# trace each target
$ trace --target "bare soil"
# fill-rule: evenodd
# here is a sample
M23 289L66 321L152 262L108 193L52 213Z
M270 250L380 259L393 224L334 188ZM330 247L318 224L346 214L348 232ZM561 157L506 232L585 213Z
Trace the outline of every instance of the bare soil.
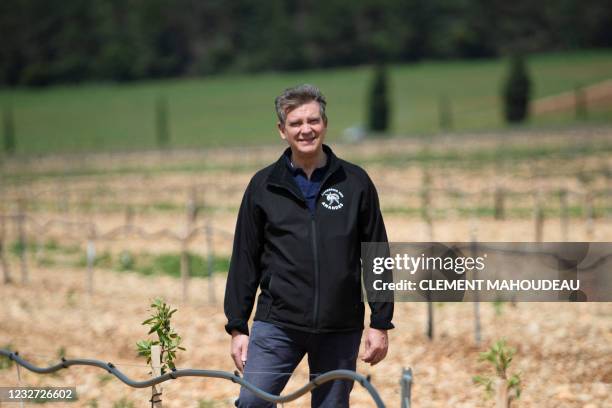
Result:
M518 350L510 371L522 372L523 394L514 407L563 407L602 408L612 406L612 303L567 304L543 303L504 305L499 316L491 304L482 304L482 343L474 343L473 304L441 304L435 306L435 337L432 342L425 337L426 304L402 303L396 305L396 329L390 332L390 351L386 359L374 368L359 362L358 372L369 375L388 407L400 406L400 377L403 366L414 370L413 407L492 407L495 403L471 382L474 375L492 373L486 364L478 361L479 353L501 337ZM277 158L280 146L269 146L250 151L233 149L187 152L98 155L80 158L50 157L26 161L14 160L4 163L5 174L23 172L39 174L1 187L0 213L15 213L18 197L26 198L29 242L54 238L62 245L77 245L85 252L87 229L81 225L47 224L53 218L73 222L94 222L102 235L130 220L148 233L165 229L178 237L185 233L187 203L194 185L198 187L198 201L205 206L196 219L197 226L209 223L215 230L213 246L218 256L230 255L237 209L245 187L256 168ZM210 281L195 278L190 281L188 302L183 302L180 280L165 276L146 277L139 274L95 269L94 295L87 295L85 270L64 266L40 267L30 258L30 284L20 284L18 262L11 262L14 284L0 284L0 346L8 345L39 367L57 362L62 352L69 358L90 358L112 362L131 378L146 379L150 370L136 354L135 342L146 337L147 328L140 323L147 318L149 301L159 295L179 309L173 322L188 351L179 354L178 367L233 371L222 303L225 279L220 273ZM383 157L409 155L426 148L436 152L504 147L553 146L611 142L611 129L597 129L466 137L442 136L433 143L399 140L373 141L354 146L340 145L335 149L340 156L361 160L377 186L390 241L469 241L473 236L482 241L532 241L535 237L535 225L532 215L495 220L490 216L461 212L460 208L492 207L492 191L500 187L521 193L507 198L507 207L534 207L537 190L569 189L569 206L584 207L587 191L610 188L612 157L595 152L571 158L555 157L520 160L505 167L494 162L479 166L455 167L440 162L427 168L415 162L387 164ZM128 398L137 407L149 407L150 390L133 390L102 370L91 367L74 367L54 375L37 375L20 368L20 383L15 366L0 371L0 385L76 386L80 399L66 407L112 407L122 398ZM216 379L184 378L163 385L165 407L231 406L239 388L231 382ZM179 253L180 242L168 237L144 238L133 234L116 239L96 241L96 251L117 253L122 250ZM572 216L568 224L569 241L612 241L612 216L603 210L590 221L584 216ZM434 218L432 231L417 212L400 210L421 208L424 172L431 174L432 209L444 210L444 217ZM561 237L561 220L556 216L545 219L543 240L556 241ZM369 408L373 403L363 388L356 383L350 405ZM284 391L295 390L307 382L307 367L303 361ZM204 254L207 248L203 234L189 243L190 251ZM204 159L211 169L173 170L168 167L200 163ZM5 227L6 242L13 242L18 233L10 221ZM602 209L612 206L610 196L596 196L595 205ZM553 193L544 196L547 207L559 208ZM308 395L286 406L309 407ZM123 174L102 171L123 166L133 169ZM103 172L78 175L82 170ZM215 299L208 297L211 283ZM459 189L464 195L448 194Z
M434 308L435 338L430 342L425 335L426 304L397 303L395 322L397 328L390 332L390 351L386 359L374 368L359 362L358 372L369 375L388 407L400 405L399 383L402 367L412 367L414 372L413 407L493 407L493 401L485 398L483 390L471 384L473 375L490 373L490 368L477 360L480 352L497 339L504 338L518 350L510 371L522 372L523 393L517 407L609 407L612 401L612 305L601 303L581 304L531 303L502 306L502 313L497 316L491 304L481 304L483 337L480 345L474 344L473 304L440 304ZM166 277L147 278L136 274L96 270L95 293L91 297L86 294L84 270L34 268L28 285L17 283L0 286L0 345L11 344L23 357L41 367L56 362L62 349L67 358L90 358L113 362L123 372L134 379L146 379L149 371L142 358L136 357L135 342L146 337L146 328L140 324L148 315L149 300L160 295L180 310L175 314L174 325L183 338L187 350L179 355L177 367L234 371L229 355L229 337L222 331L225 320L222 309L224 280L221 275L214 278L215 302L208 298L208 281L193 278L190 289L190 301L184 304L180 298L180 281ZM16 368L0 370L0 384L8 386L18 385L77 386L79 403L64 406L87 407L90 400L97 400L99 407L111 407L124 396L132 401L135 407L147 407L150 390L131 389L102 370L91 367L73 367L56 375L39 375L20 368L21 384L17 380ZM164 385L164 405L168 407L198 407L198 400L214 401L217 407L230 406L239 388L229 381L198 378L182 378ZM372 402L365 390L357 383L352 394L351 407L372 407ZM296 389L307 382L307 368L303 361L286 388L286 393ZM306 407L310 398L306 396L286 406Z

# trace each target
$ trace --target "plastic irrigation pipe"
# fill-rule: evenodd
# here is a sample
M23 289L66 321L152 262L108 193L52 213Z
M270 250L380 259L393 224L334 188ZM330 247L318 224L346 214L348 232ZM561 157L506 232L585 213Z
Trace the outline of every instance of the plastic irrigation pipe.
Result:
M135 381L126 376L111 363L105 363L99 360L87 359L62 359L60 363L46 367L37 367L21 357L18 353L4 349L0 349L0 354L33 372L41 374L47 374L76 365L94 366L108 371L127 385L136 388L146 388L173 379L184 377L205 377L226 379L245 387L259 397L273 403L286 403L294 400L324 383L338 379L346 379L358 382L368 391L378 408L386 408L377 391L365 376L349 370L333 370L320 375L299 389L285 396L277 396L264 391L241 378L239 375L224 371L214 370L186 369L175 370L145 381Z

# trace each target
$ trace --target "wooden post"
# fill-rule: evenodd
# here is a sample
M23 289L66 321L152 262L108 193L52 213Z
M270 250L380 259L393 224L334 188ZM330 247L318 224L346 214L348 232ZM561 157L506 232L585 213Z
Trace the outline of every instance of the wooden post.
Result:
M612 170L606 162L604 165L603 172L605 176L606 184L605 182L604 201L604 205L606 217L609 219L612 218Z
M66 235L70 235L72 226L70 222L67 222L69 217L70 209L70 191L65 187L67 183L63 183L58 186L58 192L60 201L59 205L60 209L63 214L64 224L64 232Z
M11 276L8 262L5 255L5 241L6 221L6 217L3 213L0 217L0 265L3 270L3 274L4 284L9 284L13 282Z
M481 341L481 322L480 318L479 297L479 291L474 291L474 299L473 303L474 307L474 336L476 345L480 345ZM477 255L477 244L476 231L472 229L471 244L471 256L475 259ZM478 269L473 267L472 272L472 280L475 281L478 279Z
M180 265L181 271L182 293L183 301L187 302L189 298L189 286L190 270L188 246L190 235L193 230L193 225L195 221L196 215L195 193L195 189L192 189L190 196L186 204L186 220L184 237L181 241L181 252Z
M594 212L593 197L593 193L590 189L585 196L585 201L586 223L586 234L588 239L592 241L594 234Z
M504 194L505 192L503 188L496 186L494 193L494 218L497 220L502 220L505 218L504 203Z
M471 234L475 238L477 235L479 221L478 214L478 208L480 204L480 200L481 196L477 193L471 193L470 196L476 196L475 204L473 200L471 201L468 208L469 216L469 222Z
M611 219L612 217L612 183L609 178L607 181L607 186L604 194L605 198L604 205L606 209L606 218Z
M127 226L128 230L132 228L133 224L134 214L133 206L129 205L127 207L126 205L125 220L125 225Z
M39 265L42 259L45 247L44 242L45 233L40 231L40 227L33 222L33 226L36 227L36 231L32 233L34 242L34 264Z
M196 223L198 210L197 191L197 186L192 186L186 207L187 213L187 217L188 227L192 227L191 226Z
M65 192L63 188L63 184L58 178L55 190L56 194L57 201L56 206L58 212L66 212L66 196Z
M152 377L157 377L162 375L161 370L161 345L151 345L151 359ZM151 408L162 408L162 397L163 389L160 383L152 387Z
M212 221L208 218L206 226L206 243L207 253L208 275L207 273L209 292L209 302L212 304L216 304L214 283L213 281L214 263L213 235Z
M433 303L431 300L430 296L428 294L427 311L427 336L429 340L433 340L434 335L434 331L433 310Z
M568 191L564 188L559 191L560 209L560 217L561 239L563 242L567 242L569 238L569 221L568 198Z
M97 231L96 226L93 221L90 221L88 228L88 235L86 251L87 273L87 279L86 286L88 294L91 295L94 293L94 272L96 256L96 247Z
M539 189L536 194L535 201L534 217L535 223L535 242L542 242L543 237L544 221L544 214L542 206L542 194Z
M509 408L509 396L508 389L507 380L503 378L496 378L496 401L495 408Z
M424 167L423 172L422 187L421 194L422 202L421 215L428 228L428 238L431 243L434 239L434 234L433 221L431 213L431 199L430 192L431 180L431 176L428 170Z
M43 235L41 234L36 234L35 239L34 237L35 243L35 255L34 253L35 262L38 266L40 264L43 254L44 250Z
M462 210L464 207L464 202L463 204L464 199L463 194L460 190L456 190L449 187L448 193L452 198L450 211L456 219L460 219L462 216Z
M423 168L422 188L421 193L422 203L421 214L423 219L427 225L428 229L428 239L433 244L434 238L433 221L432 221L430 205L431 205L430 189L431 181L431 176L427 168ZM433 340L434 331L433 324L434 326L433 315L433 303L430 298L428 298L427 307L427 335L430 340Z
M87 260L87 291L89 295L92 295L94 291L94 266L96 254L95 242L93 236L90 235L87 242L86 256Z
M189 299L189 255L188 251L187 240L184 238L181 242L180 268L181 273L182 293L183 302L187 302Z
M93 200L92 199L92 195L96 193L95 192L87 191L83 191L85 192L81 193L80 198L81 198L77 207L79 211L85 214L91 213L93 205L92 204Z
M18 241L20 256L20 262L22 281L23 284L27 284L29 281L28 267L26 257L26 246L27 244L25 230L25 223L26 219L25 210L25 204L23 200L19 200L18 205L18 214L16 219L17 225Z

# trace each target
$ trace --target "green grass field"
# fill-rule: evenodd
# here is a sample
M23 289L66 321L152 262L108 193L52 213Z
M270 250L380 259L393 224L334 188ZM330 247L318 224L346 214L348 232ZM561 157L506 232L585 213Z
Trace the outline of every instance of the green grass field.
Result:
M112 150L134 150L155 148L155 107L157 96L164 95L169 102L171 145L179 148L215 145L273 143L277 137L272 99L283 89L299 83L308 82L318 85L328 97L329 139L338 138L344 128L365 122L365 102L371 71L368 66L342 69L250 75L227 75L206 78L150 81L122 84L91 84L34 89L0 90L0 107L12 106L19 154ZM466 131L502 128L499 94L506 71L506 60L482 60L478 61L426 62L410 65L395 65L391 67L392 113L392 134L410 136L438 132L438 101L443 94L451 101L453 130ZM534 86L533 96L537 98L573 90L576 84L589 85L612 77L612 50L530 56L528 64ZM565 125L574 122L574 112L533 118L527 126ZM610 108L589 115L591 121L612 122L612 112Z

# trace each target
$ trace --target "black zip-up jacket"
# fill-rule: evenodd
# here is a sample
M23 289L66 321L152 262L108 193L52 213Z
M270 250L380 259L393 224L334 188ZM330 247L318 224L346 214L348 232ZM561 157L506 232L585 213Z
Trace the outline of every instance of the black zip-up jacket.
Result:
M257 172L251 180L242 199L235 232L234 243L225 295L224 307L228 322L224 329L229 333L235 330L249 335L247 323L252 310L258 285L261 289L254 319L273 323L284 327L315 333L338 332L362 329L365 309L361 297L361 242L388 242L375 187L366 172L361 168L336 157L330 148L323 145L329 164L318 195L314 214L310 212L301 192L286 164L285 157L281 156L277 162ZM392 329L393 302L370 302L371 315L370 327L381 329Z

